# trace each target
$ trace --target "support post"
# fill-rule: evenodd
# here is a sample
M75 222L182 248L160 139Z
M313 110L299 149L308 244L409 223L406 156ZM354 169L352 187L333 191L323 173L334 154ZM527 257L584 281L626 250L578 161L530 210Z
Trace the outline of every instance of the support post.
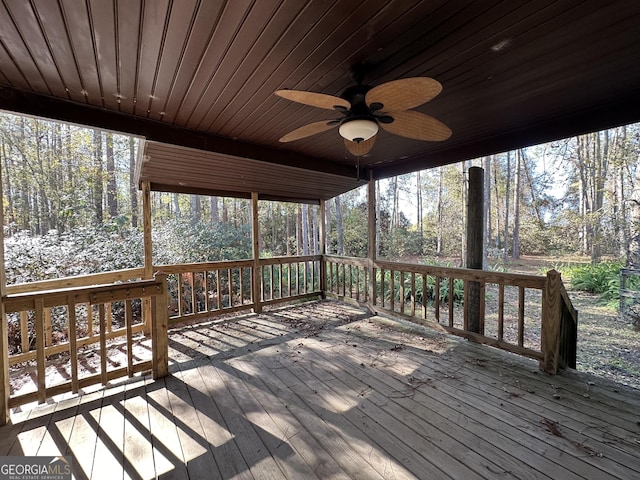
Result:
M168 309L167 286L167 278L165 274L158 274L155 278L156 281L160 281L162 285L158 292L152 299L151 333L152 337L152 375L154 380L168 375Z
M321 291L322 299L326 298L326 292L327 288L326 281L326 262L325 258L326 250L326 216L325 218L326 211L325 200L321 199L319 204L318 219L318 243L319 255L321 256L319 274L319 286Z
M561 274L555 270L550 270L547 274L545 287L542 298L541 350L544 356L540 363L540 369L550 374L556 374L559 368L560 334L562 315L561 282Z
M481 167L469 167L469 182L467 210L467 219L466 268L482 270L484 253L483 231L484 223L484 173ZM466 286L468 290L465 296L464 314L465 322L464 329L473 332L483 334L482 327L484 320L481 316L484 309L482 304L484 300L481 296L482 289L479 282L469 281Z
M144 259L144 279L153 279L153 262L152 239L151 209L150 190L150 183L147 181L142 181L142 188L143 214L143 237ZM144 325L144 334L148 337L151 333L152 302L150 298L145 298L142 302Z
M368 274L369 283L368 286L368 292L369 304L372 308L376 303L376 277L375 273L376 251L376 186L372 171L369 172L368 189Z
M0 304L0 425L4 425L9 422L10 418L9 412L10 384L9 373L8 350L8 321L6 316L4 303L6 295L6 277L4 265L4 214L2 186L2 176L0 172L0 295L1 299Z
M254 307L253 309L255 313L260 313L262 309L261 300L261 276L259 258L260 258L259 237L258 199L258 192L252 192L251 197L252 234L253 265L252 272L252 294L254 303Z

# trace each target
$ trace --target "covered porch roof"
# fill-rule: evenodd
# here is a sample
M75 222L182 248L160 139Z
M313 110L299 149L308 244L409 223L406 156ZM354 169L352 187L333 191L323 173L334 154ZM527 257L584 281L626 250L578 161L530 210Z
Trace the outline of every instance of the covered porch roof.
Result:
M245 193L253 187L265 198L272 196L291 199L329 198L357 186L366 178L383 178L640 120L640 3L632 0L605 2L576 0L450 1L371 0L222 2L188 0L31 1L3 0L0 4L0 109L41 116L144 136L148 140L145 163L140 168L140 180L149 180L158 190ZM349 72L355 65L366 65L365 83L375 85L405 77L426 76L436 79L445 87L440 95L416 110L438 118L452 129L453 135L443 142L423 142L381 132L372 151L358 160L347 152L336 129L284 145L278 138L303 125L333 117L329 111L297 104L275 96L274 90L288 88L338 95L353 82ZM201 155L172 145L209 152Z

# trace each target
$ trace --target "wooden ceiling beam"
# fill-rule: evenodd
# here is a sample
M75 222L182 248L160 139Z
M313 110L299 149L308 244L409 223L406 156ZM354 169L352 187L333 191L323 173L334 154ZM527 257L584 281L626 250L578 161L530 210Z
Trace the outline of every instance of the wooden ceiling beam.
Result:
M284 150L252 144L179 127L146 118L100 108L38 94L23 91L8 87L0 87L0 109L16 113L30 115L80 125L140 136L150 140L219 153L234 157L251 159L348 177L354 176L352 166Z
M458 162L513 150L527 146L540 144L596 131L604 130L640 121L640 88L632 95L628 95L623 98L600 103L599 105L574 111L562 116L536 124L530 124L520 128L506 131L498 135L455 144L451 147L431 152L428 156L417 156L373 169L373 177L377 180Z

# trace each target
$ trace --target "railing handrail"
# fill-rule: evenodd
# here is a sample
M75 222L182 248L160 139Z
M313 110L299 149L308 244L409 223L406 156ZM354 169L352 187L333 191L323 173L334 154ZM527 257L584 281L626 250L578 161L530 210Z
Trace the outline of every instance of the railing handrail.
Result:
M380 260L376 260L373 267L382 268L385 270L403 270L410 273L425 273L433 276L454 277L469 281L489 283L500 283L509 286L522 286L527 288L544 289L545 283L545 277L534 275L523 274L471 269L456 267L447 267L423 264L414 264Z
M161 286L161 282L155 279L148 280L138 280L126 282L54 289L29 292L7 294L3 300L5 307L5 313L11 313L25 309L24 305L38 299L42 299L45 307L64 305L69 295L73 294L79 303L83 302L90 303L102 303L96 296L101 300L118 301L130 298L146 298L156 294L150 292L144 293L140 291L143 289ZM105 298L104 293L109 293L109 299Z
M42 280L26 283L7 285L6 290L7 295L53 290L57 289L99 285L140 278L144 276L144 267L125 269L106 272L100 272L92 274L86 274L55 279Z

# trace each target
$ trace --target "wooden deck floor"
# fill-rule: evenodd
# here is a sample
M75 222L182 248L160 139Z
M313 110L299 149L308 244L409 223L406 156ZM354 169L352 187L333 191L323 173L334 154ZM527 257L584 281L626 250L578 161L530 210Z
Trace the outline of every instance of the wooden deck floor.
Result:
M535 362L463 340L383 319L371 318L358 309L335 302L317 302L223 323L183 327L171 333L172 375L157 382L143 377L13 414L13 424L0 428L0 455L73 455L75 478L113 478L399 479L638 479L640 474L640 392L573 371L552 378L539 372Z

